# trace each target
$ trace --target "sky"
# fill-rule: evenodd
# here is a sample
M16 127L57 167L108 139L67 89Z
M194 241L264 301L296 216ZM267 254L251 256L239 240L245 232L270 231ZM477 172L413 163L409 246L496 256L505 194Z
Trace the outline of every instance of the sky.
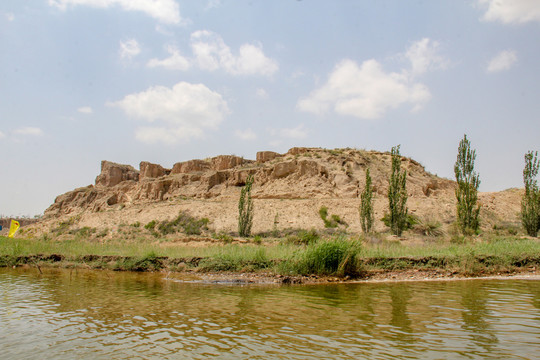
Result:
M43 213L59 194L94 183L102 159L138 167L141 161L149 161L170 168L176 162L228 154L254 159L257 151L271 150L283 153L292 147L352 148L387 151L400 143L401 154L418 160L429 172L452 179L459 141L466 134L477 154L475 168L481 179L480 191L496 191L522 186L523 156L528 150L540 150L540 0L443 0L437 1L267 0L1 0L0 11L0 215L31 216Z

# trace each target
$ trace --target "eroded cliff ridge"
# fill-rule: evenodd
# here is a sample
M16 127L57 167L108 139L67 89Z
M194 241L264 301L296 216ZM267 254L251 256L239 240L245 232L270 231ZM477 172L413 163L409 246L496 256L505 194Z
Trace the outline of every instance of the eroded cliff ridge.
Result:
M386 196L390 166L390 154L381 152L347 149L328 150L317 148L293 148L284 154L267 151L257 152L256 161L230 155L223 155L203 160L192 160L176 163L170 170L159 165L143 161L137 170L131 166L102 161L100 174L96 177L95 185L79 188L57 197L54 203L44 212L47 217L86 211L97 212L120 206L124 207L147 202L161 202L181 198L205 199L226 198L237 195L237 189L244 185L249 174L254 175L255 181L253 192L253 199L357 199L364 188L365 172L369 167L373 181L374 191L381 196ZM453 195L454 182L428 173L419 163L409 158L402 157L402 167L408 172L407 185L409 196L413 198L446 197Z

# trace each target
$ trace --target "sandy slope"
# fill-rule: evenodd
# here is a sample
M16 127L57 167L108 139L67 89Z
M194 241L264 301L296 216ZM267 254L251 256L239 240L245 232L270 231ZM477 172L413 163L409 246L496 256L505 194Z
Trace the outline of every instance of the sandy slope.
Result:
M259 153L257 162L230 156L221 156L210 159L179 163L170 171L156 164L142 163L140 172L128 166L105 162L95 184L60 195L47 211L43 221L28 228L26 233L37 235L55 228L61 222L71 221L70 228L116 229L120 226L139 222L143 225L153 220L160 221L175 218L181 210L194 216L209 218L212 232L232 232L237 230L238 202L240 190L249 174L256 176L253 192L255 210L253 233L291 228L324 229L324 224L319 215L320 206L327 206L330 214L339 215L348 225L347 232L361 232L358 211L360 195L364 188L366 169L370 168L375 196L375 231L384 231L387 227L380 221L388 207L387 192L390 169L390 157L389 153L351 149L292 148L287 154ZM420 164L411 159L402 158L402 168L407 170L408 209L423 222L440 222L447 232L455 220L455 182L427 173ZM478 200L482 206L481 221L483 229L518 227L522 190L510 189L500 192L481 193Z

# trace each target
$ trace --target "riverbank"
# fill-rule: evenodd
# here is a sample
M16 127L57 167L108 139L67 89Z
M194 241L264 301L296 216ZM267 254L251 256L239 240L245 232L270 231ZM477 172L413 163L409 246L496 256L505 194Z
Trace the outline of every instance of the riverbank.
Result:
M212 282L263 283L312 283L348 281L415 280L495 276L540 275L540 240L531 238L499 237L469 239L457 244L446 242L420 243L404 245L399 241L388 241L372 244L349 238L338 238L319 240L309 244L296 244L278 240L264 244L242 243L214 243L202 246L186 245L182 242L138 242L114 241L99 243L81 240L27 239L11 239L0 237L0 267L33 267L41 271L45 268L91 269L121 271L147 271L162 272L168 277L195 281Z
M393 270L379 270L367 271L362 278L355 278L313 275L309 276L275 274L271 272L201 272L190 270L177 271L159 270L164 280L182 283L190 283L224 285L261 285L316 284L347 283L413 282L420 281L460 281L478 279L507 280L511 279L520 280L540 280L540 267L535 267L507 269L491 273L484 271L474 274L463 274L458 271L441 269L423 270L415 269ZM82 271L116 272L125 270L98 267L92 267L89 263L79 262L52 262L48 259L37 260L41 257L37 256L26 259L11 267L30 270L36 273L45 274L59 270ZM1 267L5 265L4 259L0 258Z

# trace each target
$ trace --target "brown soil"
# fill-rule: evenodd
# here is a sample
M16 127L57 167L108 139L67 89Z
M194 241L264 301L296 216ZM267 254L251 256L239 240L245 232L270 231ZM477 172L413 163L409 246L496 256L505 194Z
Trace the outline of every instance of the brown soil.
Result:
M24 237L40 236L66 224L69 231L87 227L107 232L106 238L122 238L126 226L137 223L144 225L153 220L160 221L174 219L182 210L197 218L209 218L208 235L221 232L232 233L237 231L238 201L240 190L249 174L256 176L253 191L254 205L253 234L288 229L324 229L324 224L319 215L319 208L327 206L329 214L336 214L347 223L346 230L350 233L361 233L358 211L361 193L364 187L366 170L370 169L373 180L374 199L375 231L379 232L387 230L381 219L387 211L388 201L386 197L390 167L390 154L381 152L349 149L292 148L286 155L264 152L257 154L258 161L245 160L234 156L221 156L204 160L196 160L175 164L172 170L153 164L142 162L140 172L130 166L104 162L95 184L60 195L45 213L45 217L39 223L27 227L20 235ZM442 231L451 232L455 218L455 182L430 174L415 160L403 157L401 167L407 171L408 209L423 223L440 223ZM519 189L511 189L499 192L479 193L482 230L497 230L515 232L520 228L520 204L523 191ZM172 236L170 240L185 238L185 236Z
M540 259L536 258L527 259L521 264L507 268L494 268L486 267L476 273L465 273L456 269L448 269L443 267L435 269L422 269L408 268L401 270L373 269L365 271L359 278L324 276L290 276L261 271L257 272L199 272L196 267L203 258L174 259L160 258L164 268L158 271L164 274L164 279L180 282L210 284L233 285L266 284L314 284L337 283L353 283L393 281L423 281L446 280L487 279L527 279L540 280ZM67 259L63 256L58 254L42 255L20 256L14 259L7 256L0 257L0 263L11 263L24 267L37 269L40 273L48 268L79 268L100 270L107 269L95 264L112 264L116 262L130 259L122 256L98 256L92 255L82 256L75 259ZM179 269L179 266L194 266L192 269L169 271L170 266ZM421 263L422 259L410 258L411 263ZM153 271L150 269L142 269L139 271ZM368 258L365 263L371 263ZM403 260L404 258L394 260Z

